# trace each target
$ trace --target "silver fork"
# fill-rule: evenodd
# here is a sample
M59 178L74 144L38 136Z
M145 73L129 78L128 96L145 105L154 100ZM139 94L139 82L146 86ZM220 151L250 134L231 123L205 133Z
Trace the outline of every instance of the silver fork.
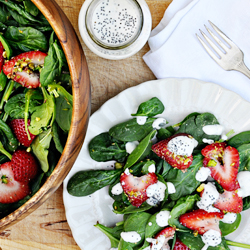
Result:
M217 27L210 21L209 22L212 27L217 33L221 39L218 38L209 28L205 26L208 32L211 36L217 43L217 44L213 41L201 30L200 31L202 35L207 42L212 48L212 49L196 34L197 37L207 52L217 64L221 66L224 70L235 70L240 72L244 74L249 78L250 78L250 71L247 67L244 62L244 55L242 51ZM227 45L220 40L223 39L227 44Z

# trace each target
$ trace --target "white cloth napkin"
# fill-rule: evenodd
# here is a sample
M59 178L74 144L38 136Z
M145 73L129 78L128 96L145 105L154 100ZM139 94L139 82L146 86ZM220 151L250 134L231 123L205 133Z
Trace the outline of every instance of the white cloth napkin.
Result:
M151 50L143 56L145 62L158 79L170 77L185 78L194 78L209 82L213 82L237 93L249 102L250 100L250 79L241 73L234 71L225 71L212 59L202 47L195 34L200 34L199 29L208 34L203 24L213 30L208 21L209 19L218 27L236 44L237 44L244 53L245 64L250 68L250 0L174 0L167 9L162 20L152 32L148 42Z

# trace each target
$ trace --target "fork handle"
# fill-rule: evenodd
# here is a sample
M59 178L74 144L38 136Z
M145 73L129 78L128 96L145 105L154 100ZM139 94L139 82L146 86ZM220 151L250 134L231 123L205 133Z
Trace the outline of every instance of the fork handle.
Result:
M235 69L236 70L242 73L248 77L250 80L250 71L243 61L240 63L239 63Z

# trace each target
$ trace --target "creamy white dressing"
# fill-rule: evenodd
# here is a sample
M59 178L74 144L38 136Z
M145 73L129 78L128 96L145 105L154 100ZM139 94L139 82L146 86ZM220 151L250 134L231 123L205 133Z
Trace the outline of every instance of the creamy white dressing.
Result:
M224 127L223 126L218 124L213 124L215 125L207 125L202 128L204 133L206 133L208 135L221 135L224 130Z
M147 116L136 116L137 123L140 125L144 125L145 124L147 120Z
M113 195L118 195L122 193L123 191L123 189L121 183L118 183L112 187L111 192Z
M155 164L151 164L148 168L148 172L151 173L155 173L155 169L156 170Z
M157 181L157 183L150 185L146 190L147 196L149 197L146 201L149 205L154 206L158 204L164 199L165 195L166 185L163 183L159 181Z
M150 249L153 250L162 250L163 244L164 246L165 239L164 235L159 235L161 236L157 237L157 239L150 238L146 238L146 241L152 244Z
M214 140L210 139L203 138L202 141L205 143L209 144L213 144L214 142Z
M153 122L152 127L158 130L161 128L166 126L166 119L162 118L158 118Z
M136 243L140 241L141 239L140 233L139 235L136 231L131 231L129 232L122 232L121 235L122 239L126 242L132 243Z
M221 233L215 230L211 229L210 229L201 236L202 240L203 241L205 245L202 249L203 250L207 249L210 246L216 246L220 244L222 240L221 237Z
M225 223L231 224L234 223L237 217L237 215L238 214L234 213L228 212L230 213L226 213L221 221Z
M160 211L156 216L156 222L158 226L162 227L166 227L168 225L168 221L171 216L170 215L170 211Z
M176 192L176 190L174 184L171 182L167 182L168 192L170 194L172 194Z
M139 145L139 142L138 141L135 141L131 142L127 142L125 145L126 152L129 154L131 154L135 148Z
M238 196L242 197L243 198L249 196L250 196L250 172L248 171L242 171L238 173L237 177L240 187L238 190Z
M126 175L130 175L129 169L127 167L124 172Z
M211 174L211 170L209 168L205 167L201 167L197 172L195 176L196 180L200 182L203 182L207 180L207 179Z
M198 144L198 142L193 138L191 138L187 136L176 136L169 141L167 146L169 151L176 154L177 155L187 156L191 156L194 149Z

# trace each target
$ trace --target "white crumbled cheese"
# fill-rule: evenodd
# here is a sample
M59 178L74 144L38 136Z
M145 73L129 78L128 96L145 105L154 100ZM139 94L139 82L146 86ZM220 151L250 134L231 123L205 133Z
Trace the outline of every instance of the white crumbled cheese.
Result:
M147 120L147 116L136 116L137 123L140 125L144 125L145 124Z
M226 213L221 221L225 223L231 224L234 223L237 218L237 214L236 213L232 213L228 212L230 213Z
M210 139L203 138L202 141L205 143L209 144L213 144L214 142L214 140Z
M169 151L176 154L177 155L187 156L191 156L194 148L198 145L198 143L194 138L186 136L176 136L169 141L167 146Z
M226 134L222 134L221 137L222 140L224 141L228 139L228 136Z
M130 175L129 169L127 167L124 172L126 175Z
M204 133L206 133L208 135L221 135L224 129L224 127L223 126L218 124L213 124L215 125L207 125L202 128Z
M140 241L141 239L140 233L139 235L136 231L131 231L129 232L122 232L121 235L122 239L126 242L132 243L136 243Z
M113 195L120 195L123 191L123 189L121 183L120 182L118 183L112 187L111 192Z
M163 246L165 241L165 236L163 235L159 235L161 236L157 237L157 239L150 238L146 238L146 241L152 244L151 246L151 250L161 250Z
M148 172L151 173L155 173L155 169L156 170L155 164L151 164L148 168Z
M171 216L170 215L170 211L160 211L156 216L156 222L158 226L162 227L166 227L168 225L168 221Z
M249 196L250 196L250 172L248 171L242 171L238 173L237 177L240 187L238 190L238 196L242 197L243 198Z
M152 127L158 130L166 125L166 119L162 118L158 118L153 122Z
M166 185L163 183L159 181L157 181L157 183L150 185L146 190L147 196L149 197L146 201L149 205L154 206L158 204L164 199L165 195Z
M150 222L149 221L148 226L152 226L152 222Z
M138 141L135 141L131 142L127 142L125 145L126 152L129 154L131 154L135 148L139 145L139 142Z
M171 182L167 182L168 192L170 194L172 194L176 192L176 190L174 184Z
M203 241L205 245L202 249L203 250L207 249L209 246L213 246L213 247L218 245L220 244L222 240L221 237L221 233L215 230L211 229L210 229L201 236L202 240Z
M211 174L211 170L209 168L205 167L201 167L197 172L195 177L197 181L202 182L206 181L207 179Z
M211 205L214 204L219 197L219 193L216 188L213 184L209 182L210 183L205 184L204 189L204 191L200 200L200 201L197 202L197 206L201 209L202 209L208 212L219 211L221 211Z

